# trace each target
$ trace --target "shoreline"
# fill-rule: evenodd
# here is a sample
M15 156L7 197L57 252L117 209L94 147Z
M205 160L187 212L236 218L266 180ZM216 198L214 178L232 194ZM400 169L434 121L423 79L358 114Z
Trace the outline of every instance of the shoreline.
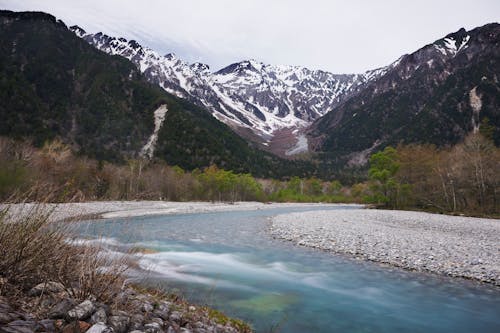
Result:
M400 268L411 271L432 273L444 276L463 278L500 286L500 250L497 243L500 238L500 220L453 216L409 211L371 210L335 210L333 211L312 211L277 215L272 218L269 230L272 237L291 242L295 245L318 249L329 252Z
M47 212L51 212L51 219L54 221L75 221L89 219L104 219L127 218L157 215L190 214L234 211L255 210L281 208L319 207L342 206L353 206L361 208L365 205L353 204L323 203L277 203L247 202L236 202L232 203L222 202L207 202L197 201L183 202L161 201L90 201L92 202L68 203L47 203L45 204L33 203L10 204L0 205L0 208L9 207L9 215L22 216L23 212L43 207Z

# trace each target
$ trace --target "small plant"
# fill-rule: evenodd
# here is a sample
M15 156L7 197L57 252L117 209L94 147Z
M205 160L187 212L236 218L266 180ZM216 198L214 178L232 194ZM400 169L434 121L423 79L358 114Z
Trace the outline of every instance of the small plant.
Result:
M132 264L126 254L117 258L112 258L102 254L102 247L94 244L76 244L71 234L71 228L69 224L52 222L51 217L52 211L42 204L20 204L11 210L5 206L0 212L0 279L17 288L19 292L26 291L38 284L51 281L61 283L69 294L76 299L82 300L92 296L103 302L110 302L121 290L124 280L123 274ZM0 295L14 291L0 288Z

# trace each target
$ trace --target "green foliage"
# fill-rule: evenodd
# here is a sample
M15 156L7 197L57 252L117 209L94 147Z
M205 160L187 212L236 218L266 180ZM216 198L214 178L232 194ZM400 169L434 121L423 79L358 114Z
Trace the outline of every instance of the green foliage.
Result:
M215 166L207 167L204 172L198 175L198 179L201 185L201 191L206 195L206 199L213 201L228 201L232 202L239 201L262 200L263 194L261 185L249 174L236 174L230 171L219 169Z
M408 189L405 185L403 192L400 183L396 181L395 176L400 166L397 151L391 147L386 147L383 151L373 154L370 158L370 162L369 177L372 182L371 185L371 189L373 192L372 197L367 199L371 202L384 204L393 208L397 208L399 205L399 198L403 193L406 194Z
M381 183L385 183L390 182L392 178L396 173L399 168L398 157L397 152L394 148L390 147L386 147L383 151L373 154L370 158L370 164L369 175L370 179L378 181Z

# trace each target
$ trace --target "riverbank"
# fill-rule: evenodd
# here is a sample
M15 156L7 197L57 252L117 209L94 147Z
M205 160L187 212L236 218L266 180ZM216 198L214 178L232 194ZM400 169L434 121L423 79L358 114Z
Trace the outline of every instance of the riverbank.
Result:
M251 332L250 326L240 320L229 318L219 311L203 306L188 303L176 296L153 290L147 290L129 285L121 272L122 267L135 267L143 254L135 252L116 257L119 262L109 264L105 256L100 256L100 251L105 249L102 245L82 242L66 242L64 224L58 224L63 228L59 233L46 232L44 227L53 222L100 218L105 219L134 217L138 216L270 209L275 208L320 206L316 204L265 204L257 202L218 203L200 202L127 201L97 202L48 204L26 204L4 205L0 208L8 208L7 214L0 217L0 251L4 256L0 260L0 332L90 332L94 333L115 332L229 332ZM11 260L20 251L29 253L24 260L30 263L13 261L17 266L12 269ZM112 297L106 297L98 287L103 283L110 286L105 288L106 294L111 293ZM58 276L60 270L69 272L69 278ZM105 266L106 274L95 274ZM21 281L18 276L28 277ZM113 270L115 264L119 271ZM89 276L94 278L90 283ZM54 274L51 268L56 268Z
M72 220L79 220L87 218L99 219L101 218L106 219L158 215L206 213L214 212L270 209L279 208L336 206L346 206L346 204L299 203L273 203L251 202L236 202L232 203L222 202L182 202L160 201L92 201L94 202L43 204L44 210L51 211L50 217L53 221ZM9 214L16 216L24 214L34 208L41 209L41 204L26 203L9 205ZM362 205L357 205L353 204L352 206L363 207Z
M357 258L388 264L410 270L423 271L476 280L500 286L500 250L498 245L500 238L500 220L451 216L418 212L382 210L337 210L333 211L313 211L280 215L273 218L270 230L273 237L290 241L295 244L353 256Z
M101 333L150 332L166 333L183 332L210 332L245 333L253 331L249 325L239 320L230 318L218 311L205 306L190 304L177 295L170 294L158 288L148 289L132 284L125 272L136 269L142 256L141 249L132 249L125 253L114 252L111 256L104 245L97 242L81 242L74 239L64 223L53 224L55 220L79 218L77 214L88 213L81 218L99 213L100 209L108 209L114 204L118 211L117 202L110 205L90 203L86 205L88 211L82 210L82 205L74 204L53 205L47 204L21 204L10 206L7 214L0 214L0 333L29 332ZM145 204L137 203L131 206L136 208ZM122 207L121 212L130 211ZM68 207L73 209L65 212Z
M58 282L48 282L36 285L27 292L17 292L15 297L3 296L0 292L0 333L47 332L80 333L99 333L152 332L156 333L197 332L249 333L253 331L250 326L242 321L229 318L222 313L205 306L195 306L173 295L169 295L157 290L149 290L136 286L127 286L115 295L113 302L99 302L93 295L83 300L75 298L79 291L72 288L68 288ZM0 288L17 288L4 281L0 281Z

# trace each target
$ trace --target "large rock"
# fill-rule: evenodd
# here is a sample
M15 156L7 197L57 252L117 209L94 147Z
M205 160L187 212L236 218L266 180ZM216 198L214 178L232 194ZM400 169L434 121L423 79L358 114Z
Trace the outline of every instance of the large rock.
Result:
M0 327L0 332L3 333L32 333L36 331L41 328L38 324L34 321L15 320L2 327Z
M115 316L110 316L108 319L108 323L113 329L115 333L125 333L128 327L130 322L130 318L128 316L122 315L113 315Z
M91 316L94 312L95 311L95 307L94 303L89 300L86 300L76 306L67 313L67 317L72 320L82 320L87 318Z
M48 315L50 319L57 319L64 318L70 309L72 309L75 305L75 301L71 299L67 298L65 298L55 305L50 311Z
M101 323L106 323L107 321L107 316L106 312L103 308L99 308L91 317L90 321L92 324Z
M30 297L31 296L38 296L42 294L52 293L56 293L60 292L65 291L65 286L58 282L54 282L50 281L51 282L41 283L32 288L29 292Z

